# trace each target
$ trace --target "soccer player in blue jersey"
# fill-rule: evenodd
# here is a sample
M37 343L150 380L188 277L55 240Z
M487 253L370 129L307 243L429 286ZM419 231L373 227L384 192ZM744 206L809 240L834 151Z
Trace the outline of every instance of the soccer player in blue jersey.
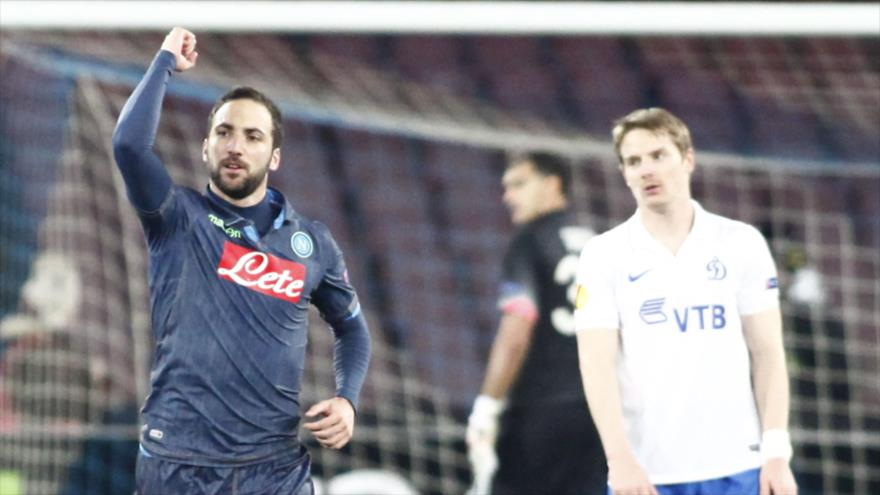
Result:
M297 213L280 192L267 186L268 174L281 166L282 121L276 105L256 89L237 87L219 99L211 111L207 136L201 147L211 178L204 193L175 185L153 148L166 86L173 72L189 70L197 64L196 36L180 27L170 30L152 64L122 110L113 138L113 150L131 201L141 221L149 249L153 332L156 344L151 373L151 391L145 402L137 470L137 492L142 495L182 493L312 494L309 456L297 434L302 415L314 419L304 425L324 447L339 449L352 438L357 403L370 358L370 336L354 290L349 283L342 255L326 227ZM306 347L309 303L315 305L335 333L336 394L303 412L300 397Z
M568 209L568 195L570 187L570 165L557 156L543 152L533 152L512 158L502 178L505 202L518 229L504 256L498 306L502 314L498 330L491 349L484 382L469 417L467 439L474 476L472 493L479 494L590 494L604 490L606 483L606 465L599 437L586 405L583 390L579 380L577 345L574 335L573 311L577 255L593 231L577 223Z
M662 108L637 110L617 122L612 132L620 170L639 207L628 221L590 240L580 256L576 324L583 384L608 460L610 493L617 495L742 495L795 494L798 488L788 463L792 450L787 430L789 393L775 265L763 236L752 226L707 212L691 197L690 180L696 164L689 130L681 120Z

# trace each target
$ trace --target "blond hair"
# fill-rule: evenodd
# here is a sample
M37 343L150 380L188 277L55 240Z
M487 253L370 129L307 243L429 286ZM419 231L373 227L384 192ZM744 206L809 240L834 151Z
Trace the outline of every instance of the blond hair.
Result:
M693 148L690 132L684 122L667 110L657 107L652 107L634 111L614 122L612 133L614 148L620 164L623 160L620 149L622 141L628 132L635 129L643 129L658 133L664 133L668 135L679 150L683 155Z

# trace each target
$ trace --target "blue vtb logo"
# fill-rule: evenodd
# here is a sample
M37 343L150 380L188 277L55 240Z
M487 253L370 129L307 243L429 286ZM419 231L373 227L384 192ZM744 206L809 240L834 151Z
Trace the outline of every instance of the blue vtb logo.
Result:
M640 312L639 313L641 318L645 323L654 324L665 322L668 318L662 310L663 305L665 301L665 298L657 298L655 299L651 299L644 301L640 308Z
M673 308L672 310L675 322L681 332L685 332L689 329L699 330L712 329L722 329L726 327L726 311L723 305L705 304ZM663 309L665 298L646 299L642 304L639 311L640 318L647 324L657 324L666 322L668 318Z
M691 324L701 330L711 327L713 329L723 329L726 325L725 307L722 305L696 305L679 309L674 309L674 314L676 322L681 332L685 332L689 329Z

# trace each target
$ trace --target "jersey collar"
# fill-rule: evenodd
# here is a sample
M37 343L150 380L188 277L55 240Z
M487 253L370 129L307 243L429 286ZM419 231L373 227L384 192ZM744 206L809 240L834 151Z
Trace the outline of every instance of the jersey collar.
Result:
M271 205L280 211L273 221L273 229L277 230L283 226L292 222L296 215L296 212L283 194L271 186L267 188L267 199ZM246 220L232 210L228 208L227 203L215 193L210 190L210 185L206 185L205 195L212 204L229 214L233 219L229 225Z
M641 212L639 208L628 221L633 244L638 249L643 249L665 253L671 256L671 253L654 238L648 231L641 219ZM696 200L691 199L691 203L694 211L694 218L692 227L682 246L683 247L697 241L705 238L708 234L707 213Z
M287 200L281 192L274 188L268 186L267 193L270 203L274 206L278 206L279 213L273 222L273 228L277 230L283 226L283 225L291 223L296 213L291 204Z

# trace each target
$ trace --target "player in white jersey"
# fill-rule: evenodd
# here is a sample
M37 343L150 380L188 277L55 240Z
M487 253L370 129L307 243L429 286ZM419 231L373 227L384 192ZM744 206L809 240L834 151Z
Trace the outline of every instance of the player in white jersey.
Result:
M798 491L789 463L791 447L787 431L789 395L775 267L764 237L752 226L704 211L691 197L690 178L696 162L687 126L666 110L654 108L635 111L617 122L612 133L621 171L639 207L625 223L591 240L583 250L579 264L576 324L581 372L588 403L601 438L609 466L609 492L616 494L790 494Z

